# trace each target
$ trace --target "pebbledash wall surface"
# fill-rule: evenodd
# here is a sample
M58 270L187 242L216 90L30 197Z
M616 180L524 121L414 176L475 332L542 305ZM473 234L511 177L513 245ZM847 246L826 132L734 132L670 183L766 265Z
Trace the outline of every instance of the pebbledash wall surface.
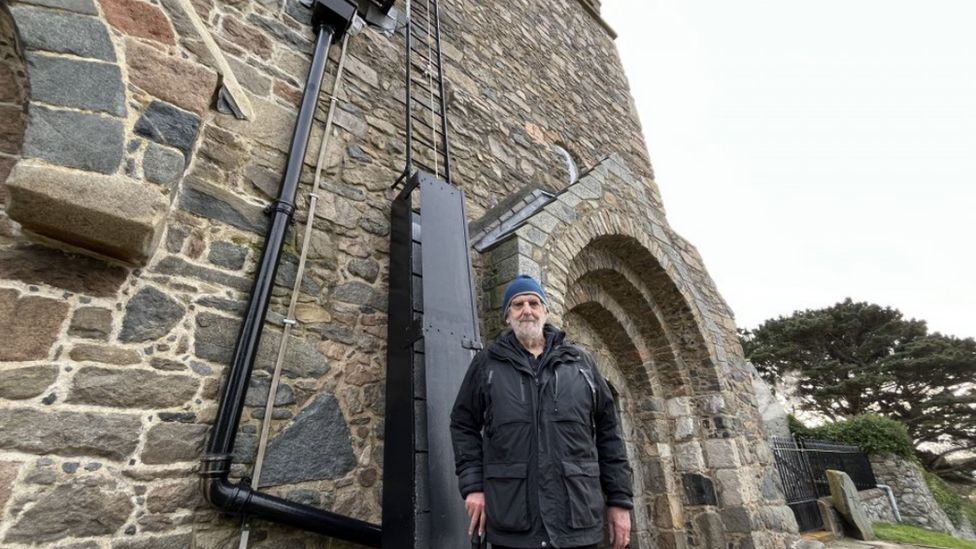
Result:
M262 211L277 190L312 48L309 12L294 0L193 0L194 5L248 95L255 117L241 121L212 108L219 80L214 59L176 0L28 0L0 5L0 197L0 543L6 547L120 548L235 547L239 523L203 502L196 473L268 219ZM503 237L483 252L472 249L485 335L496 331L501 286L519 271L540 275L552 294L552 318L600 356L600 366L615 390L635 475L634 545L644 548L782 548L795 540L796 523L784 502L735 334L735 323L693 247L669 228L611 30L599 18L599 3L572 0L492 2L450 0L440 5L455 184L465 189L473 238ZM390 188L403 166L403 37L368 30L351 39L310 249L281 389L276 397L264 480L271 492L378 524L381 501ZM288 243L238 441L233 476L249 474L303 234L295 229ZM251 547L340 547L340 542L259 521ZM299 198L296 228L304 226L315 152L323 131L327 101L322 98ZM562 150L568 151L583 174L574 181Z

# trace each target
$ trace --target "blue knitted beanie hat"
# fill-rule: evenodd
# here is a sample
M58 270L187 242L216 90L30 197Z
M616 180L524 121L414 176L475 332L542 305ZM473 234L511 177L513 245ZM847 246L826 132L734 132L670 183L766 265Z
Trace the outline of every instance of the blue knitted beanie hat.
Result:
M545 291L539 282L529 275L520 275L511 281L505 291L502 312L503 317L507 316L507 311L513 298L519 295L529 293L537 295L546 306L548 306Z

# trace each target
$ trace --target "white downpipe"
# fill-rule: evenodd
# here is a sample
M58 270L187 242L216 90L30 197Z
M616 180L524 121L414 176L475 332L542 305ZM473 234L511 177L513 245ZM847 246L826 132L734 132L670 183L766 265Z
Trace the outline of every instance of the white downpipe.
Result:
M893 494L893 492L889 485L882 484L877 484L876 486L886 492L889 501L893 511L896 522L900 522L902 521L897 503Z

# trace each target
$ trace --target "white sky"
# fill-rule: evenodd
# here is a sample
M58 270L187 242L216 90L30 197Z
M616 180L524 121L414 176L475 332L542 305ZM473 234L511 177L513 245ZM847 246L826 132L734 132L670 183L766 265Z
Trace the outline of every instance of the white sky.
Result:
M899 308L906 316L928 320L930 330L966 337L976 336L976 103L976 2L969 0L906 1L902 0L825 0L814 2L739 0L603 0L603 16L619 34L617 41L641 117L652 161L672 227L697 246L718 288L735 312L740 327L752 328L766 319L802 309L827 307L847 297Z

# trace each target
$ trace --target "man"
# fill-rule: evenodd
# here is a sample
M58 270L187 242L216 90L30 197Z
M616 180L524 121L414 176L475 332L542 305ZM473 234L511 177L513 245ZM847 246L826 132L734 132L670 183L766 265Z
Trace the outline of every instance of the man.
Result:
M470 519L469 534L485 532L494 549L541 547L595 549L603 537L603 510L606 503L609 537L614 549L628 547L632 503L631 472L619 433L612 395L589 354L564 341L565 333L546 322L548 305L543 287L534 279L523 274L510 283L504 295L503 315L510 329L472 360L451 413L451 428L459 486Z

